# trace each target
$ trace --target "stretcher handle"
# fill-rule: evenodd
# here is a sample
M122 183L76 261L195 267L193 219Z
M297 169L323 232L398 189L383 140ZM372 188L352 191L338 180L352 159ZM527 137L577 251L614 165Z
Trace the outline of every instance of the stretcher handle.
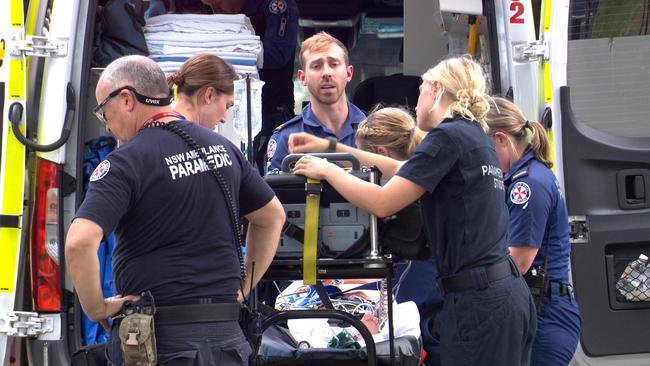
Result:
M377 366L376 346L372 335L366 326L360 320L348 313L337 310L287 310L272 315L262 321L261 328L261 335L269 326L291 319L314 319L318 318L335 319L341 320L351 325L358 330L365 342L368 362L369 366Z
M291 173L290 169L292 164L299 160L302 156L309 155L326 159L332 162L348 162L352 164L352 170L356 171L360 171L360 163L356 157L349 153L310 153L308 154L290 154L285 157L282 162L281 167L281 171L287 173Z

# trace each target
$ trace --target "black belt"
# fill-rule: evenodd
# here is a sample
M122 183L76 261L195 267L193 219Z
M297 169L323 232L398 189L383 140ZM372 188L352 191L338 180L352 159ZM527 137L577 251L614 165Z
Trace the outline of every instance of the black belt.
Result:
M239 320L241 305L235 301L233 302L225 302L206 304L193 304L162 306L156 306L156 311L154 317L155 325L166 324L182 324L212 322L237 321ZM119 315L114 318L117 326L124 315Z
M560 296L567 296L573 292L572 287L571 285L566 284L559 282L549 281L549 286L547 294L550 295L554 293L553 288L557 288L557 294Z
M478 275L475 271L484 271L488 282L492 282L509 276L517 273L511 264L509 259L507 259L498 263L482 267L472 269L458 274L443 278L440 281L442 289L445 293L458 292L478 288L482 282L477 279Z

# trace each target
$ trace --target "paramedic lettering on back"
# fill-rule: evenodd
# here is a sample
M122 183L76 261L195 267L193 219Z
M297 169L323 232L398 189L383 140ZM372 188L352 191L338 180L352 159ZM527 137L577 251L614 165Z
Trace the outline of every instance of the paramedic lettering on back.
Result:
M120 147L108 155L93 173L86 196L68 232L65 249L67 265L82 307L92 320L106 323L106 319L120 312L123 300L150 290L156 303L155 328L158 350L158 363L168 365L186 364L199 365L245 365L251 350L237 322L239 306L236 302L241 281L239 263L226 201L214 177L199 156L177 134L158 128L145 128L148 121L174 124L194 139L209 159L214 161L232 195L238 214L246 217L250 223L247 237L246 280L241 288L245 291L262 276L274 256L284 218L284 211L272 191L236 147L223 137L199 125L184 120L170 108L169 90L162 70L150 59L140 56L126 56L112 62L101 75L96 91L98 103L96 114L121 143ZM125 297L103 298L99 277L97 250L102 236L114 230L118 239L112 261L116 292ZM117 322L113 322L113 329L107 347L107 355L111 364L123 364ZM255 263L255 279L251 275L251 263ZM147 99L160 101L156 106Z
M429 132L404 164L395 160L338 144L336 151L353 153L365 166L376 165L389 180L384 186L374 185L356 178L323 159L310 156L302 157L295 166L294 173L326 180L351 203L380 217L388 216L419 199L428 238L432 243L441 278L440 282L445 304L440 315L440 356L442 365L528 365L536 326L535 308L529 289L509 255L505 242L508 222L508 212L503 200L504 194L497 157L493 143L486 133L485 115L489 108L485 87L485 80L479 64L465 57L447 59L425 72L416 109L418 127ZM303 133L290 136L289 145L292 152L322 151L326 149L328 141Z

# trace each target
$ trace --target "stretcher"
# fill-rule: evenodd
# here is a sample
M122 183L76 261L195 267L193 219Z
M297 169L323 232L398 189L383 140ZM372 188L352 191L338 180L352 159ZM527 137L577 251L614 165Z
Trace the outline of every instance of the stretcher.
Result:
M372 279L385 278L387 286L387 323L390 339L376 344L368 328L356 316L325 306L326 310L286 310L269 314L261 320L260 331L262 335L254 353L252 365L331 365L335 363L350 365L419 365L422 345L418 338L411 336L395 338L393 330L392 291L393 262L391 255L384 254L379 244L376 217L357 208L348 202L326 182L315 182L290 173L292 165L303 155L289 155L283 161L281 171L265 178L285 208L288 223L285 227L278 252L263 280L267 281L296 280L303 279L304 284L317 283L316 288L323 279ZM351 327L357 330L366 346L356 349L324 348L305 347L294 339L288 329L287 322L292 319L328 319L328 323L341 328ZM347 163L351 166L349 173L361 179L378 184L379 174L378 170L361 168L359 163L351 154L315 154L337 163ZM316 245L314 263L308 263L309 245ZM309 207L310 194L318 196L318 200ZM326 306L329 300L324 290L321 299ZM309 228L314 222L318 223L315 228ZM308 217L317 213L318 219ZM316 242L310 244L310 235ZM311 271L314 278L308 278Z

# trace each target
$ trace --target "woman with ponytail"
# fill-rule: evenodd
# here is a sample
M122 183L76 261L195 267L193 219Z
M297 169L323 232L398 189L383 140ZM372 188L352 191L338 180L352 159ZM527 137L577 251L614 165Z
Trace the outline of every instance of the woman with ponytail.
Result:
M535 309L529 289L509 255L505 240L508 226L508 211L503 201L504 189L499 161L485 121L489 106L485 80L480 65L467 57L446 59L424 73L416 111L418 128L428 132L411 157L405 162L347 147L303 133L290 135L289 145L291 152L320 152L330 150L353 153L365 166L376 165L389 180L385 185L379 186L358 179L323 159L306 155L295 164L294 173L327 181L351 203L380 217L391 215L417 200L420 201L422 217L440 274L439 283L444 294L444 304L440 317L440 356L442 365L528 365L536 327ZM430 278L431 287L436 279Z
M433 333L435 319L442 306L442 294L437 285L430 280L438 278L438 271L434 258L421 261L398 261L395 277L400 285L396 291L395 298L397 303L412 301L417 305L420 315L420 327L423 346L427 354L423 363L427 366L440 365L439 342ZM418 128L412 116L407 110L400 108L378 106L369 113L365 120L359 123L355 136L356 146L360 149L402 161L408 160L412 156L415 149L424 137L424 132Z
M174 111L179 113L188 120L212 130L216 127L217 123L226 123L227 111L233 104L234 96L234 81L239 77L232 67L222 59L212 54L199 54L190 58L174 73L166 78L170 87L175 88L177 97L174 107Z
M506 200L510 215L507 241L511 255L529 283L532 292L540 294L538 310L538 328L532 351L531 365L567 366L576 349L580 333L581 321L569 278L569 266L570 248L567 209L554 174L550 169L553 165L550 153L550 144L544 128L539 122L527 120L514 103L502 98L494 98L494 104L487 116L487 121L501 164L507 193ZM548 274L549 284L540 288L535 280L543 272Z

